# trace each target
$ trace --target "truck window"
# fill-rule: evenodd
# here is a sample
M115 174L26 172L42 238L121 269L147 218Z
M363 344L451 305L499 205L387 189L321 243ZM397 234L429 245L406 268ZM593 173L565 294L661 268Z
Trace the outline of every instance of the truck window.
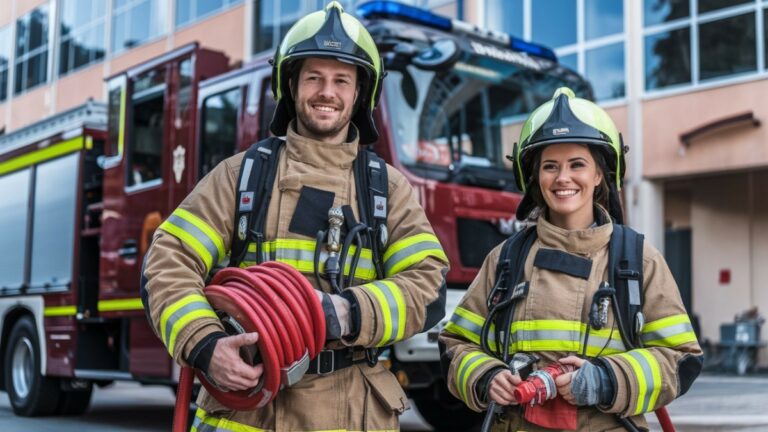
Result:
M134 83L132 102L132 112L130 118L130 146L126 166L126 183L128 187L139 186L148 186L160 183L162 176L162 158L163 150L165 85L164 81L165 69L151 71L136 79Z
M30 288L42 288L46 289L67 286L72 280L75 222L80 153L75 153L38 165L35 178Z
M0 226L5 228L0 231L0 248L3 252L3 258L0 262L0 290L16 289L21 288L24 282L24 276L26 248L26 239L28 226L29 190L31 169L27 169L0 177L0 190L4 191L3 198L0 202Z
M202 140L200 148L200 159L199 174L201 178L212 170L219 162L234 154L237 143L237 130L239 114L239 108L241 104L241 88L234 88L211 96L204 100L202 118Z

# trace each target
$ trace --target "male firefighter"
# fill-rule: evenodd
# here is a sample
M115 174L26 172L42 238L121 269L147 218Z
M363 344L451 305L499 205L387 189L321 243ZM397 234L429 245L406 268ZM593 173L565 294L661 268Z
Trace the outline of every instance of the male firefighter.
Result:
M374 241L381 245L381 275L376 277L374 258L363 253L349 287L336 295L323 277L313 277L319 263L311 257L316 244L316 227L328 229L327 213L318 219L316 206L324 202L353 211L347 217L361 221L358 201L367 197L356 183L353 167L360 145L374 142L379 137L371 116L380 92L384 68L376 46L364 26L334 1L321 10L301 18L285 36L273 60L273 91L278 104L269 129L278 137L286 136L279 157L261 245L267 260L287 262L308 277L322 300L328 329L324 364L313 360L306 375L295 385L280 390L274 400L253 412L228 410L203 389L197 401L199 407L193 425L199 431L266 430L270 431L399 430L398 415L408 408L407 399L394 375L372 357L370 348L392 344L434 325L444 314L443 280L448 261L406 177L387 165L386 225L378 228ZM257 333L228 334L202 293L208 275L230 249L240 229L234 221L238 178L244 156L241 152L216 166L156 231L142 271L142 298L150 321L176 362L199 369L224 392L256 388L264 371L262 365L251 366L240 359L239 347L257 343ZM243 265L248 265L255 249L249 246Z

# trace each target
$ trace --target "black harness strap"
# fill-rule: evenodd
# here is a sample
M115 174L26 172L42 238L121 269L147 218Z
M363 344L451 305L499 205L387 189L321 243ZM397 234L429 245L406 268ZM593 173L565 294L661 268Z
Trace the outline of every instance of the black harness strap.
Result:
M270 137L251 146L246 152L242 161L237 186L237 198L229 266L238 267L244 259L247 252L247 245L251 242L255 242L257 247L256 254L257 262L261 263L264 259L262 250L264 226L266 215L272 192L272 188L277 169L278 156L284 141L275 137Z
M643 281L643 248L644 236L624 225L614 224L614 230L610 240L609 263L609 284L615 288L617 305L621 313L623 326L620 330L630 348L641 345L638 333L643 323L642 313L643 295L642 289Z
M358 197L358 206L361 222L369 227L366 234L366 242L372 251L374 264L378 278L385 278L383 263L383 252L385 248L388 235L387 230L388 200L388 175L386 165L382 158L368 150L360 149L353 166Z

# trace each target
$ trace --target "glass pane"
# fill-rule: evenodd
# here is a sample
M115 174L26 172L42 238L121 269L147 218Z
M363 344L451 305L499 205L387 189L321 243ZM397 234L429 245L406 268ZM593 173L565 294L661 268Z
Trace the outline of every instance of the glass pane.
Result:
M499 31L505 32L514 36L523 38L523 0L489 0L486 6L486 20L488 28Z
M150 24L151 4L148 2L143 2L132 9L130 13L130 21L128 41L126 43L127 47L132 47L136 46L150 38Z
M768 58L768 31L764 30L763 35L764 42L763 46L764 50L764 58ZM764 23L768 22L768 8L767 8L763 10L763 21ZM768 68L768 62L765 62L765 66L764 67Z
M175 22L176 26L181 26L192 20L192 11L191 13L192 3L188 0L176 0L176 15Z
M77 17L76 8L77 4L75 0L65 0L63 3L60 19L60 28L61 36L63 37L67 35L76 27L76 23Z
M105 24L99 24L90 30L87 40L88 45L91 55L91 61L101 60L105 55L106 46L105 35Z
M25 70L26 75L25 77L25 82L19 91L29 89L46 81L47 73L47 50L39 54L32 56L23 63L27 63Z
M558 56L558 60L560 64L574 71L578 71L578 57L576 53L564 56Z
M689 0L644 0L644 22L646 26L658 24L689 16L690 15Z
M8 95L9 75L8 69L0 71L0 101L6 100Z
M127 13L122 13L114 16L112 24L112 51L115 52L121 51L126 48L126 31L128 15Z
M7 228L0 231L0 248L3 252L3 257L0 261L0 289L19 288L24 281L25 256L26 252L26 240L28 225L28 213L30 170L26 170L0 177L0 190L4 191L3 198L0 202L0 226ZM6 229L11 226L14 229Z
M47 285L62 286L71 282L72 278L74 240L78 177L80 153L78 152L64 157L40 164L37 169L35 184L34 213L30 286L35 287L43 287Z
M17 59L26 54L28 50L29 24L29 16L27 16L18 20L17 19L16 30L16 57Z
M254 21L256 24L256 28L254 31L254 53L272 49L275 45L274 37L275 13L273 2L267 1L261 1L259 6L254 8Z
M754 0L698 0L698 13L700 14L715 10L746 3L754 3Z
M71 39L67 39L60 44L60 48L59 53L60 56L59 61L59 74L64 74L73 68L70 61L72 57L70 52L73 41Z
M625 96L624 43L617 43L610 45L586 51L585 56L585 71L587 79L592 83L595 97L598 101L621 98Z
M127 185L132 186L161 178L162 160L162 145L164 125L164 87L155 86L141 96L141 100L133 100L131 136L129 153L127 163ZM134 94L139 95L136 89ZM165 74L157 74L161 77ZM134 89L140 86L135 85Z
M85 33L81 33L74 38L74 68L76 69L80 67L89 63L89 51L85 40L87 35Z
M150 14L150 24L149 37L152 38L156 37L165 33L167 20L168 8L167 9L168 2L165 0L150 0L149 2L151 11Z
M11 40L11 26L7 26L4 28L0 29L0 67L7 64L10 60L11 53L12 49Z
M531 2L532 14L532 34L534 42L546 45L552 48L573 44L577 42L576 23L576 0L539 0Z
M615 34L623 32L623 2L615 0L585 0L585 38L588 40L596 38Z
M47 8L42 7L33 11L31 14L29 38L29 43L28 48L30 51L43 46L47 44L48 36L48 17Z
M756 70L756 46L755 17L754 13L745 14L699 25L699 32L700 80L748 72Z
M216 11L222 9L223 5L223 0L197 0L197 5L196 18L198 18Z
M646 90L662 88L676 84L691 83L691 67L690 28L684 28L676 30L650 35L645 38L645 86Z
M241 93L239 87L226 92L211 96L205 100L203 115L203 136L200 159L200 177L208 173L221 161L234 154L237 138L238 113L241 102Z

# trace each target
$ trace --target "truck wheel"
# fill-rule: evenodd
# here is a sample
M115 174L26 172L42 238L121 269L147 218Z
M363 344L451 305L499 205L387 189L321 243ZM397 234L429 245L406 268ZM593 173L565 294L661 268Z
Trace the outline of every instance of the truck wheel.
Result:
M67 415L82 415L88 408L90 403L93 387L90 383L87 388L88 389L80 390L66 391L62 392L59 403L56 410L56 414Z
M58 379L43 376L40 372L41 355L37 333L33 319L27 315L18 320L12 328L8 342L4 360L5 367L4 376L9 398L15 414L22 416L30 416L51 415L57 407L61 393Z
M426 389L415 392L411 395L416 405L419 412L426 422L430 424L436 431L454 431L458 430L467 431L479 430L483 420L484 415L471 410L462 402L451 395L447 390L443 381L433 384L433 388ZM437 390L433 389L437 386Z

